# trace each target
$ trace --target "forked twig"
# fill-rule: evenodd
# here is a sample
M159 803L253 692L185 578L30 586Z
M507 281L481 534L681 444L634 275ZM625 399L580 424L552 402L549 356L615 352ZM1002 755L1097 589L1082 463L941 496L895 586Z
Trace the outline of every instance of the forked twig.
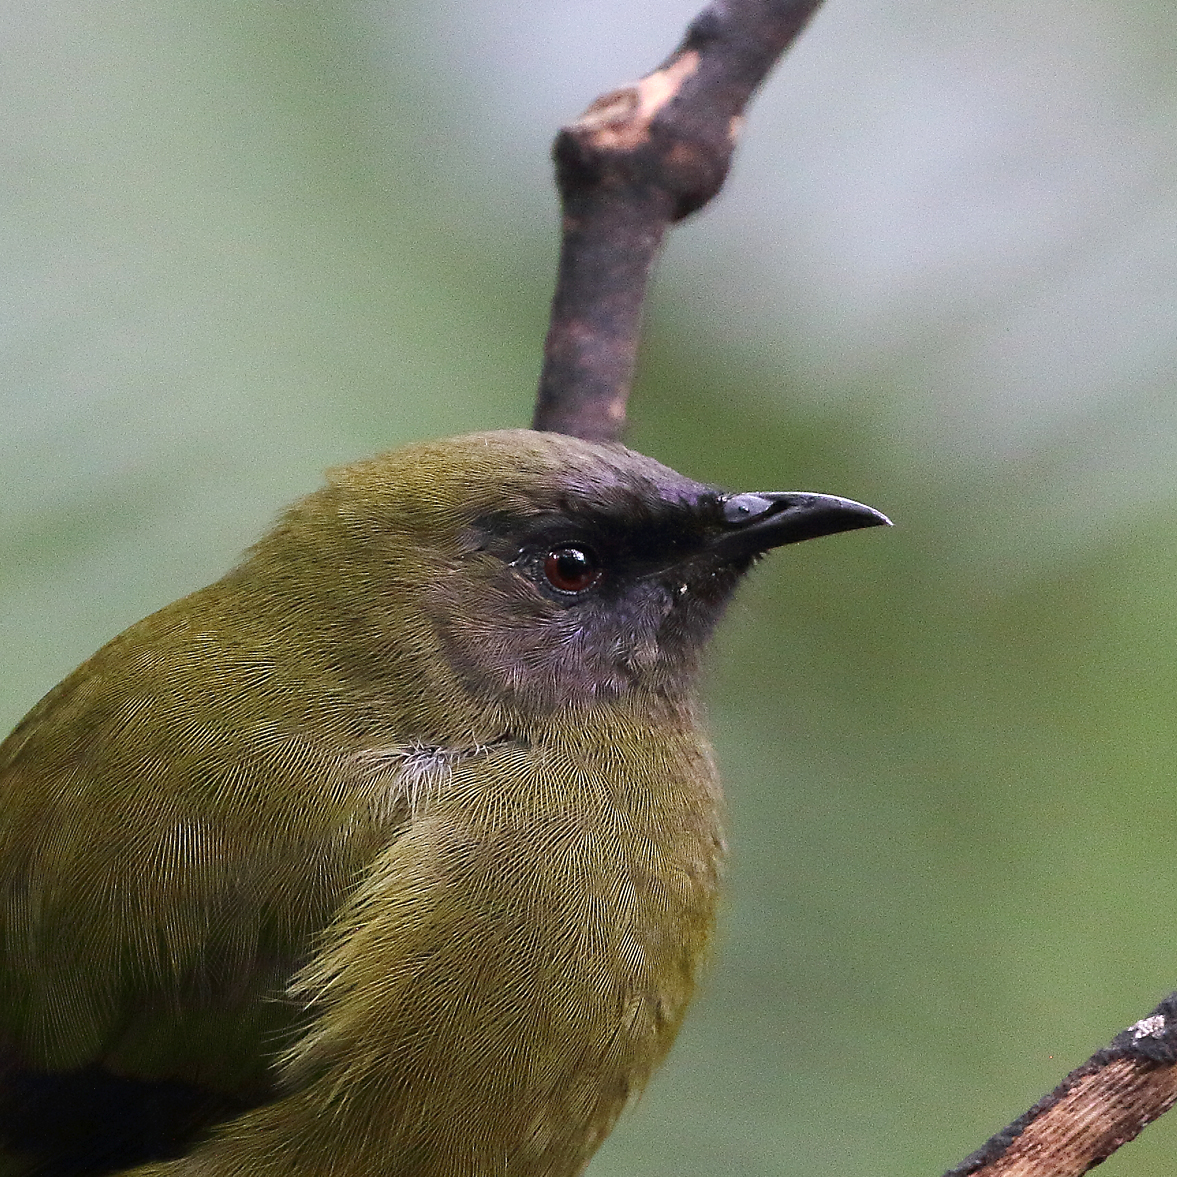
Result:
M822 0L714 0L690 25L680 46L657 70L634 83L598 98L576 122L560 131L554 145L557 181L563 205L562 247L533 427L598 440L616 440L622 433L635 362L647 280L668 226L703 206L720 190L728 171L745 106L770 69L819 6Z

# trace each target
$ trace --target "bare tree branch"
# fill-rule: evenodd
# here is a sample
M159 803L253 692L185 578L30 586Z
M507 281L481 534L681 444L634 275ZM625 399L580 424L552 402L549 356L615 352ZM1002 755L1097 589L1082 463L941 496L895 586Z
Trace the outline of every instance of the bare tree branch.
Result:
M633 374L647 280L668 226L706 204L720 189L727 174L745 106L766 75L820 4L820 0L714 0L690 25L681 45L657 71L594 102L578 121L560 131L554 145L557 181L563 205L562 249L533 427L599 440L615 440L622 433Z
M1177 993L1172 993L1147 1017L1118 1035L1112 1042L1067 1077L1049 1094L944 1177L1079 1177L1101 1162L1177 1102Z

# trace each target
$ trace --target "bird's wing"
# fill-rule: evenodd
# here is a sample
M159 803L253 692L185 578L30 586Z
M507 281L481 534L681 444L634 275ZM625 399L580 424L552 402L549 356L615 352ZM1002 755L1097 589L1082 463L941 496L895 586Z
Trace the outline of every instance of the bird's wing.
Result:
M9 1152L35 1153L44 1142L93 1141L99 1129L120 1139L120 1115L175 1135L273 1097L272 1058L288 1043L301 1015L284 996L289 980L371 859L403 829L412 801L402 786L406 749L355 753L358 737L345 726L365 721L360 709L323 703L312 724L291 685L277 680L272 665L192 641L191 625L164 612L115 640L40 702L0 748L0 1138ZM122 1158L114 1144L108 1162Z

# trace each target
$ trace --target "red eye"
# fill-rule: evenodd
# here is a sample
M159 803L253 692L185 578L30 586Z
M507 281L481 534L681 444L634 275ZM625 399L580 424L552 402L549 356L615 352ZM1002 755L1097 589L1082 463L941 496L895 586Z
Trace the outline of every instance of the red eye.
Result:
M570 545L552 549L544 559L543 568L545 577L554 588L566 593L579 593L590 587L599 578L600 569L595 555L586 548Z

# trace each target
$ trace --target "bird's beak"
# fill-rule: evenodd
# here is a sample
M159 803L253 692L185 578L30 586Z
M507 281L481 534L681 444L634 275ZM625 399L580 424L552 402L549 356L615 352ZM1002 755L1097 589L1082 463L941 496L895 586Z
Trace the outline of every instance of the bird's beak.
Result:
M710 545L712 550L727 558L750 557L775 547L849 530L878 526L890 526L891 522L884 514L859 502L835 496L806 492L749 492L724 496L721 501L724 527Z

